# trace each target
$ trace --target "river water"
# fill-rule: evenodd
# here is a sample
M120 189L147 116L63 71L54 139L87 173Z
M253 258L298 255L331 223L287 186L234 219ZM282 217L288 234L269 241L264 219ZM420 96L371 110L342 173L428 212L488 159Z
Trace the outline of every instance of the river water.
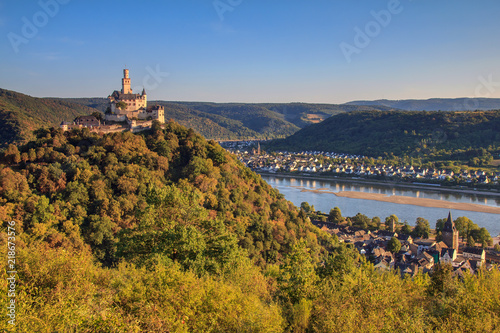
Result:
M320 191L337 192L350 191L385 194L389 196L406 196L418 198L427 198L462 203L471 203L497 207L500 207L500 197L444 192L434 189L424 190L405 188L394 186L355 183L338 180L316 180L298 177L290 178L277 175L262 175L263 179L274 188L284 195L286 199L298 206L303 202L307 202L318 210L327 213L336 206L340 208L343 216L354 216L359 212L371 218L378 216L383 222L386 217L395 214L402 222L407 220L410 225L414 226L417 218L422 217L428 220L433 229L438 218L446 218L450 210L442 208L432 208L362 199L339 197L332 193L326 193ZM466 216L481 227L485 227L490 233L493 238L500 234L500 214L494 214L451 209L453 219L462 216ZM304 190L322 190L317 192L309 192Z

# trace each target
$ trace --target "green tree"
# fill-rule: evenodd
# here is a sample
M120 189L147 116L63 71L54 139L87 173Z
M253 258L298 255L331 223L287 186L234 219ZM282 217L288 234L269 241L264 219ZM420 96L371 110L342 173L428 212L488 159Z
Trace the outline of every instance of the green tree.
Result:
M442 233L444 228L445 222L446 224L447 219L438 219L436 222L435 230L436 234L436 238L435 236L436 241L442 241L443 239Z
M101 112L96 112L98 111L94 112L91 115L95 117L95 118L101 122L105 121L104 120L103 115Z
M351 218L353 225L359 227L363 229L367 229L369 224L371 221L366 215L359 213L357 215Z
M457 229L459 232L459 234L462 238L462 240L468 239L471 234L473 230L479 229L479 227L472 221L468 218L464 216L460 217L459 217L454 221Z
M115 106L120 109L123 110L125 110L127 108L127 104L125 102L121 101L120 101L116 103Z
M401 229L401 233L403 234L410 235L412 233L412 229L410 225L409 225L407 221L405 221L403 227Z
M486 228L482 227L483 228L472 230L471 235L477 243L481 243L482 247L484 248L492 245L493 241L490 234L489 233Z
M401 243L396 237L392 237L388 243L388 250L392 252L393 253L398 253L401 249Z
M494 246L494 251L499 252L500 252L500 244L498 243L497 242Z
M302 299L308 299L314 296L315 284L318 279L315 269L315 267L310 254L310 250L307 246L305 240L301 240L294 245L290 254L285 261L281 268L282 272L279 280L281 289L285 298L289 299L293 304L297 303Z
M328 217L328 221L331 222L335 223L339 223L343 221L343 219L340 208L338 207L333 207L335 208L331 209Z
M476 243L476 242L473 236L472 235L468 237L467 240L467 246L472 247L474 247Z
M431 295L437 295L441 294L445 296L452 296L456 291L456 282L453 278L452 271L453 273L453 267L449 264L435 264L431 276L431 282L428 288L428 293Z
M436 222L435 231L438 232L442 232L444 228L445 222L446 224L447 219L438 219Z
M428 221L429 220L423 219L425 218L418 217L416 221L416 225L413 231L413 235L414 237L418 237L426 239L429 238L431 231L430 225Z
M301 209L305 211L307 213L311 211L311 207L308 202L302 202L301 205Z

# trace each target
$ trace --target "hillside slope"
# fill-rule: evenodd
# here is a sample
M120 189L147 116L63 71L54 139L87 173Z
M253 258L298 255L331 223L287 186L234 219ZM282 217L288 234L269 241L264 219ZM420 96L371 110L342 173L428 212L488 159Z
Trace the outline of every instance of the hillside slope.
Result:
M256 139L286 137L311 124L319 122L335 114L352 111L390 110L394 108L383 106L366 106L323 104L293 103L225 103L152 101L150 103L159 104L165 107L165 118L174 120L184 126L192 128L206 138L219 140L236 139L246 139L251 138ZM107 100L103 98L70 98L64 100L100 109L103 113L107 107Z
M316 264L325 258L334 243L331 236L312 225L304 212L299 211L266 183L213 141L209 142L191 130L170 121L163 131L157 123L152 131L137 136L129 132L99 135L85 129L65 132L59 129L37 131L37 139L19 147L19 153L26 156L19 165L7 152L0 160L0 218L4 221L15 221L16 240L19 262L18 273L26 291L18 298L19 331L39 331L48 324L56 331L70 327L77 331L124 331L119 327L127 327L126 331L179 331L186 322L187 331L230 332L248 329L252 331L277 332L282 331L283 319L260 268L283 263L299 242L308 248L307 258ZM153 306L160 312L135 311L141 304ZM1 244L6 250L6 234L2 233ZM94 261L98 261L111 270L103 271ZM40 279L46 269L52 272L48 277ZM141 288L151 291L141 295ZM43 297L44 302L34 302L39 297ZM53 300L49 294L59 294ZM6 323L0 325L4 331Z
M486 110L495 110L500 109L500 98L433 98L432 99L422 100L411 99L405 100L385 100L387 99L368 101L364 100L345 103L348 105L368 106L379 107L386 107L403 110L412 111L463 111Z
M87 115L98 110L85 106L58 99L46 98L37 98L4 89L0 89L0 148L4 147L10 143L17 143L26 142L34 137L32 133L36 129L45 127L58 126L63 121L69 121L80 115Z
M59 129L37 131L37 139L0 155L0 254L5 258L15 257L15 283L16 327L4 320L0 322L1 332L317 332L448 332L452 331L495 332L500 326L500 273L497 269L454 277L451 267L437 267L432 278L419 272L403 280L398 274L378 270L361 258L352 244L339 243L329 234L313 226L304 210L299 210L217 144L173 122L162 128L156 123L151 131L135 135L129 132L98 135L86 129L64 132ZM6 291L12 283L6 269L0 271L1 287ZM1 297L0 308L10 306L9 297ZM11 158L19 153L23 158Z
M391 153L398 156L411 155L420 151L426 154L448 154L468 149L476 149L500 146L500 111L454 112L423 112L419 111L407 112L387 111L389 112L353 112L336 115L320 123L305 128L288 138L271 142L268 146L274 149L293 150L318 150L357 154L376 157Z

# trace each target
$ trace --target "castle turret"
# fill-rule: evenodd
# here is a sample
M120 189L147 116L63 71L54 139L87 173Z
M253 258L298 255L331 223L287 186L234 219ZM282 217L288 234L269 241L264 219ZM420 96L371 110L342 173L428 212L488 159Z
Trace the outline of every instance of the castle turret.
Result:
M131 94L132 92L132 91L130 87L131 86L131 82L129 76L129 71L128 69L124 69L124 77L122 80L122 94Z
M146 96L147 95L145 89L146 88L143 88L142 95L142 96Z
M459 245L459 233L453 221L451 216L451 212L450 211L447 220L444 225L442 233L443 238L443 242L450 248L452 248L458 251Z

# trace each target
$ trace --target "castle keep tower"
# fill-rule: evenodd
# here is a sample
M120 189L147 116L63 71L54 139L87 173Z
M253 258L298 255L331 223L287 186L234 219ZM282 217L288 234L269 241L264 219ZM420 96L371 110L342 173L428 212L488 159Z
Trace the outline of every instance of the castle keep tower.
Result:
M124 76L122 79L122 88L121 93L124 94L131 94L132 92L131 87L130 89L131 83L131 81L129 77L129 71L128 69L124 69Z
M448 218L444 225L443 231L442 234L443 238L443 242L450 248L452 248L458 251L459 245L459 233L453 221L451 216L451 212L449 212Z
M141 94L136 94L132 92L131 85L131 80L129 76L129 69L123 69L122 87L121 91L115 90L112 94L108 96L109 106L109 111L106 115L106 121L124 121L133 119L146 121L157 120L164 124L164 108L159 105L147 107L147 95L144 88Z

